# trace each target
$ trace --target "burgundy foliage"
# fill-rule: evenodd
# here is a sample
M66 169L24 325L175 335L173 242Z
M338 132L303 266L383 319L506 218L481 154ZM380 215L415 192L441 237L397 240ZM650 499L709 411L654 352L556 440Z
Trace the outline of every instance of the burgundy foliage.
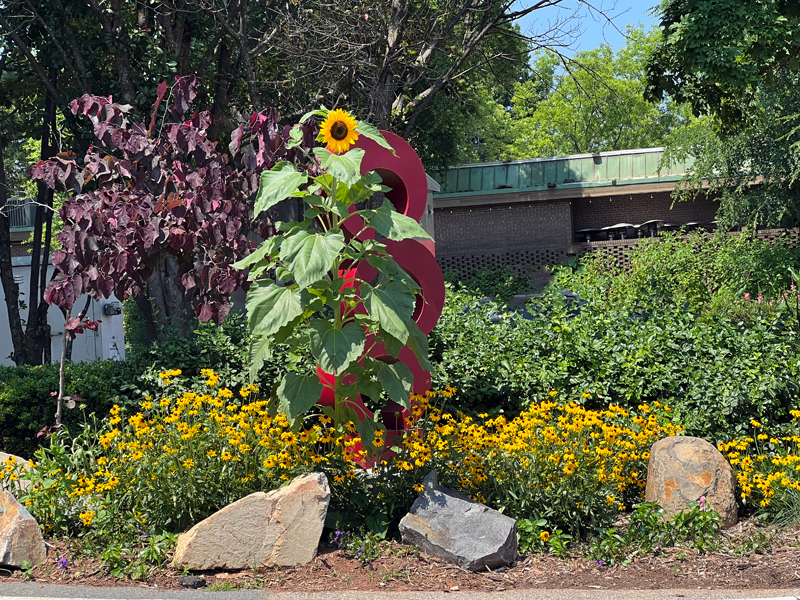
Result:
M269 219L251 220L252 203L261 172L280 160L305 163L305 154L298 148L287 150L283 141L289 139L289 126L279 127L279 114L273 109L251 115L248 125L241 125L231 134L230 155L219 151L206 132L212 120L208 111L186 116L197 91L195 75L178 78L171 89L162 82L148 126L132 117L130 106L114 104L110 98L87 95L70 103L72 112L90 118L97 143L88 149L81 169L74 154L65 152L32 167L31 176L52 188L59 184L74 192L59 211L65 227L57 237L63 248L53 253L52 260L59 273L44 292L45 301L69 310L83 292L97 299L115 294L122 299L141 294L146 280L165 256L175 255L180 266L180 280L174 283L193 297L199 320L222 323L230 308L229 295L245 283L245 274L229 266L249 253L258 245L244 236L248 229L264 237L274 233ZM313 147L317 131L312 121L304 129L304 149ZM166 94L168 105L160 118L159 109Z
M99 322L89 319L82 320L83 312L78 318L71 317L67 319L64 325L65 333L68 340L74 340L77 335L84 333L85 329L97 331L99 326Z

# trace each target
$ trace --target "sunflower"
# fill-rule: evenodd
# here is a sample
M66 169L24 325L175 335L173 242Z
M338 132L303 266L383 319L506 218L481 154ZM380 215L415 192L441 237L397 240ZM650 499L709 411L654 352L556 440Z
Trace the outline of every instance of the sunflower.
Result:
M356 119L346 111L341 109L337 109L329 112L327 117L323 122L320 129L320 133L328 149L332 152L338 153L348 151L351 145L355 143L358 138Z

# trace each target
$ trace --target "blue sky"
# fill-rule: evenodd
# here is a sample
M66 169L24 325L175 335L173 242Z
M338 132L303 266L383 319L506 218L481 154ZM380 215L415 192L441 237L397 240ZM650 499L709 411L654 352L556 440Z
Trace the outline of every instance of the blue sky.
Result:
M613 21L613 25L597 14L592 14L584 7L579 10L579 19L572 22L565 27L571 30L578 25L581 35L572 35L573 42L565 53L571 55L574 51L594 49L604 42L610 44L615 51L625 45L624 31L628 24L644 24L647 29L657 22L649 13L650 8L658 4L657 0L594 0L590 3L597 8L604 10ZM535 11L519 22L523 33L535 32L542 33L559 20L563 21L574 14L578 1L564 2L565 8L550 8ZM525 5L533 0L523 0L519 5Z

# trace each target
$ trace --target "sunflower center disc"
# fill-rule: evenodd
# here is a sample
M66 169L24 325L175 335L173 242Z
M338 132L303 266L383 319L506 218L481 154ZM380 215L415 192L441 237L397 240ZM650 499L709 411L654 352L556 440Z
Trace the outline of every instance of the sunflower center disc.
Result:
M341 121L336 121L331 127L330 131L331 135L335 140L339 141L344 140L347 136L348 132L348 128L346 124Z

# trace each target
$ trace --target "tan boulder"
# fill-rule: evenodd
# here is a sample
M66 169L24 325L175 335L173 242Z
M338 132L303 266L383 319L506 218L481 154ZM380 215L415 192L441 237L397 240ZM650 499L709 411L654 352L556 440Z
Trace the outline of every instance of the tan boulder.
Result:
M46 549L41 531L37 522L23 506L8 492L0 490L0 566L21 567L26 563L37 565L43 563L46 557Z
M173 563L178 568L196 570L219 569L245 569L263 566L294 566L309 563L315 556L322 532L330 499L330 491L326 477L321 473L313 473L298 477L285 487L267 493L255 492L227 506L196 525L179 537Z
M651 448L648 466L645 498L647 502L658 502L665 510L668 515L673 515L685 509L690 503L699 501L704 496L706 504L718 512L723 522L723 527L727 528L736 524L738 511L735 495L735 478L730 464L713 445L702 439L686 436L671 436L657 441Z

